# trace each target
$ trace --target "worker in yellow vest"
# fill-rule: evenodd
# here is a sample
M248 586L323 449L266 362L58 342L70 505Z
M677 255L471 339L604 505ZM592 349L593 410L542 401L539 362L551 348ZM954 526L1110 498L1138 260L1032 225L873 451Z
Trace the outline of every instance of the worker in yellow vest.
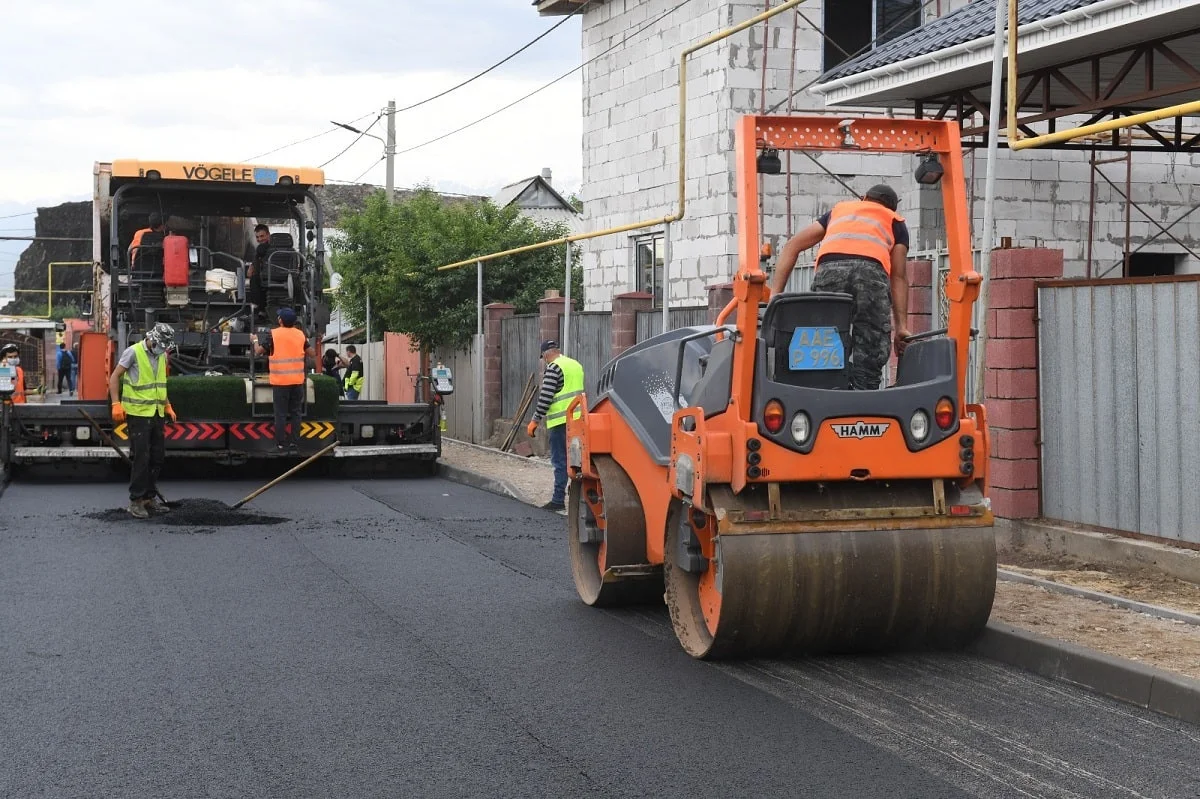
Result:
M533 438L540 420L544 419L549 435L549 449L555 475L552 499L543 508L565 514L565 494L567 483L567 462L566 431L567 411L570 401L584 392L584 369L579 362L562 354L556 341L548 340L541 343L541 357L545 365L541 387L533 419L527 426L527 433ZM579 418L582 414L576 409L573 418Z
M260 344L257 336L251 336L251 341L257 355L268 354L269 382L272 387L274 412L274 435L277 451L281 453L298 450L299 434L306 383L306 358L316 359L315 350L308 343L303 330L295 326L297 317L292 308L280 308L277 313L278 327L271 331L271 340L264 345Z
M145 333L144 339L127 348L121 355L109 381L112 420L114 424L127 423L131 462L129 514L140 519L149 518L150 512L166 512L170 510L158 495L156 484L165 459L165 419L176 422L177 416L169 401L167 389L168 367L168 352L174 345L174 329L164 323L159 323Z
M792 237L784 246L770 287L774 293L782 293L800 253L820 243L811 291L845 293L854 297L853 336L849 369L850 387L861 390L880 389L882 381L882 370L889 357L893 340L897 355L902 355L907 345L907 255L911 237L904 219L897 212L898 198L893 188L879 183L867 191L861 199L836 203L832 210Z

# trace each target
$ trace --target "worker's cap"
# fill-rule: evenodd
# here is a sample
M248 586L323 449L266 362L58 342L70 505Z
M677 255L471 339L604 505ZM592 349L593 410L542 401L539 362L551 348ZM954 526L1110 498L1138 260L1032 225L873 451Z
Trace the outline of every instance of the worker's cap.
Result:
M0 348L0 355L6 355L10 353L18 353L20 348L15 344L9 343Z
M878 184L871 187L865 195L865 199L878 201L885 206L894 211L898 208L898 197L895 191L889 186L885 184Z
M550 350L559 349L559 343L553 340L547 340L542 342L540 352L543 354Z
M158 323L145 334L146 340L156 345L165 350L173 348L174 344L174 329L168 323Z
M295 312L292 308L288 308L280 308L278 312L278 318L285 323L290 325L295 323L297 318Z

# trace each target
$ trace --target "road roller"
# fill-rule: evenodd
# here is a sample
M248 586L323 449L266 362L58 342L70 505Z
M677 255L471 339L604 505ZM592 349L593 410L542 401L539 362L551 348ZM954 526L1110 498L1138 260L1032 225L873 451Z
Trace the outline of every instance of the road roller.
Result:
M966 401L972 310L982 279L973 267L959 131L947 121L751 115L738 119L736 135L739 252L731 302L711 324L667 331L620 354L603 368L594 397L576 396L567 412L569 546L574 580L582 602L599 608L665 602L679 643L694 657L706 659L962 647L983 631L992 610L996 580L996 556L987 480L988 432L984 407ZM760 260L757 154L767 150L912 154L922 182L940 182L949 251L947 328L912 335L886 387L854 391L848 374L854 301L847 293L771 293Z

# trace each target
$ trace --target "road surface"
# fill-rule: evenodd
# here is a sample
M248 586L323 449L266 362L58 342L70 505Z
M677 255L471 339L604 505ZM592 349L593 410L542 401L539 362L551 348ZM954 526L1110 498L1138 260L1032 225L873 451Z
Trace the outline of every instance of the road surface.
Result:
M140 522L101 512L121 506L125 487L116 483L13 483L0 501L0 797L850 797L857 799L916 797L1200 797L1200 729L975 657L943 655L712 664L693 661L675 643L665 610L598 611L578 602L569 576L562 517L443 480L417 478L352 481L312 479L284 483L247 507L288 520L274 525L192 527ZM164 483L167 498L202 497L232 503L251 492L255 481Z

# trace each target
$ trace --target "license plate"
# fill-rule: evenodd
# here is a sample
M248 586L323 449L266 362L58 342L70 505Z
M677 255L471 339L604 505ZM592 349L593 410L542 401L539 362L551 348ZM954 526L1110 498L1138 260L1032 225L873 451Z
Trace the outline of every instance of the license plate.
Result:
M789 369L793 371L828 370L841 370L845 363L845 354L841 337L836 327L796 327L788 347L788 355Z

